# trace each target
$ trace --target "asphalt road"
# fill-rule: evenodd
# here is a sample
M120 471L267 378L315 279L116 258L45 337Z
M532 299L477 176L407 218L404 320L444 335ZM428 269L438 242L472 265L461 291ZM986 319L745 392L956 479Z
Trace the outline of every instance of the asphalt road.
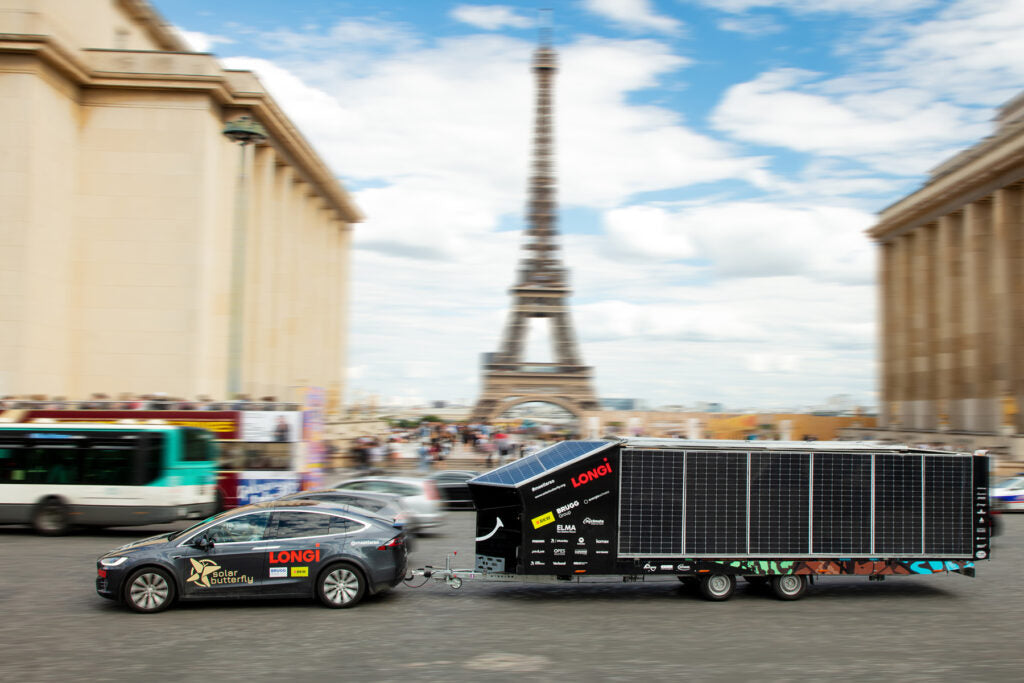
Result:
M0 527L0 681L134 680L161 681L295 681L339 679L365 681L591 680L790 681L824 680L963 681L1020 681L1024 676L1021 611L1024 604L1018 572L1024 564L1024 515L1005 517L1004 533L996 539L995 559L980 565L977 579L960 576L898 577L877 583L855 578L824 578L802 601L783 603L743 585L729 602L709 604L673 580L631 584L531 585L468 581L458 592L433 582L419 589L401 587L350 610L328 610L311 601L265 601L190 603L157 615L136 615L94 593L95 558L105 550L165 528L94 531L51 540L14 527ZM435 537L418 540L412 565L443 564L444 552L458 550L459 566L472 564L472 513L460 512Z

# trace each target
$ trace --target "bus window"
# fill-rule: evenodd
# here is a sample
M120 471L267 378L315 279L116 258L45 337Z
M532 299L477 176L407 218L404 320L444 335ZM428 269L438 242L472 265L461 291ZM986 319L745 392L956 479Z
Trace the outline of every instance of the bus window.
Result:
M113 486L124 485L132 485L134 477L134 447L95 445L87 449L85 456L85 483L89 484Z
M0 446L0 483L23 483L25 476L24 452L21 447L14 445L6 444Z
M215 444L212 436L205 430L194 428L185 428L182 430L183 446L183 461L194 461L192 462L215 460Z

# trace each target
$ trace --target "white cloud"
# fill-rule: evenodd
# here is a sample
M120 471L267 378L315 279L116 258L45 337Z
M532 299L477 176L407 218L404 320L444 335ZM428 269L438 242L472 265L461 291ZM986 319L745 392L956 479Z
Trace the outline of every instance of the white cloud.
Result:
M178 28L176 31L192 51L196 52L205 53L211 52L216 44L231 44L235 42L234 40L220 35L210 34L194 31L189 31Z
M451 16L459 21L484 30L495 31L504 28L528 28L534 25L534 21L517 13L514 8L502 5L460 5L451 10Z
M972 110L939 100L926 90L891 85L886 89L851 89L841 94L834 94L835 83L820 80L820 75L802 70L783 68L761 74L754 80L731 87L711 116L714 126L738 139L759 144L783 147L812 154L856 159L889 173L917 174L941 160L965 139L981 137L988 129Z
M705 264L704 268L716 278L737 278L799 276L822 282L869 284L874 280L874 249L863 232L875 222L873 215L859 210L830 206L782 205L758 202L735 202L692 207L675 212L653 206L631 206L607 212L605 226L610 244L623 253L663 260L686 260Z
M769 35L779 33L785 30L784 26L769 16L763 15L745 16L733 16L722 18L717 22L717 26L720 30L740 33L753 36Z
M671 17L657 14L652 10L649 0L582 0L582 6L587 10L593 13L604 17L631 30L656 32L670 34L678 33L684 26L682 22Z
M903 13L936 5L938 0L697 0L700 4L727 12L740 13L755 9L773 8L787 10L797 14L828 13L845 13L871 16Z

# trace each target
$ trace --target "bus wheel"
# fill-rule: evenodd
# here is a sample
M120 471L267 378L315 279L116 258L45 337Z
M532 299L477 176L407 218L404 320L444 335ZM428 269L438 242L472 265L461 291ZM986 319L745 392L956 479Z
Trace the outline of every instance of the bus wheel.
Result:
M771 578L771 587L773 592L776 597L782 600L796 600L802 597L806 593L807 587L807 581L805 576L799 575L778 575Z
M723 601L729 599L735 590L736 582L735 576L728 574L722 574L712 573L701 577L700 589L703 597L708 600L715 601Z
M42 535L55 536L66 534L70 528L68 508L58 498L48 498L37 504L32 519L33 530Z

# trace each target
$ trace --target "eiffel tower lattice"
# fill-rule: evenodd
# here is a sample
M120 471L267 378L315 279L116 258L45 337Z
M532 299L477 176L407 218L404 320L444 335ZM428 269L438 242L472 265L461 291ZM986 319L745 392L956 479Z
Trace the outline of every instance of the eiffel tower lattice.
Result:
M483 389L471 417L473 422L490 422L515 405L536 401L558 405L578 417L583 412L600 408L593 388L591 368L582 364L570 313L568 275L560 257L557 236L556 182L553 167L553 82L557 67L557 54L547 40L543 37L533 59L533 71L536 76L537 96L535 120L533 169L529 189L529 223L516 283L510 290L513 300L499 350L484 363L482 369ZM524 362L522 357L530 321L534 318L547 318L550 322L554 363Z

